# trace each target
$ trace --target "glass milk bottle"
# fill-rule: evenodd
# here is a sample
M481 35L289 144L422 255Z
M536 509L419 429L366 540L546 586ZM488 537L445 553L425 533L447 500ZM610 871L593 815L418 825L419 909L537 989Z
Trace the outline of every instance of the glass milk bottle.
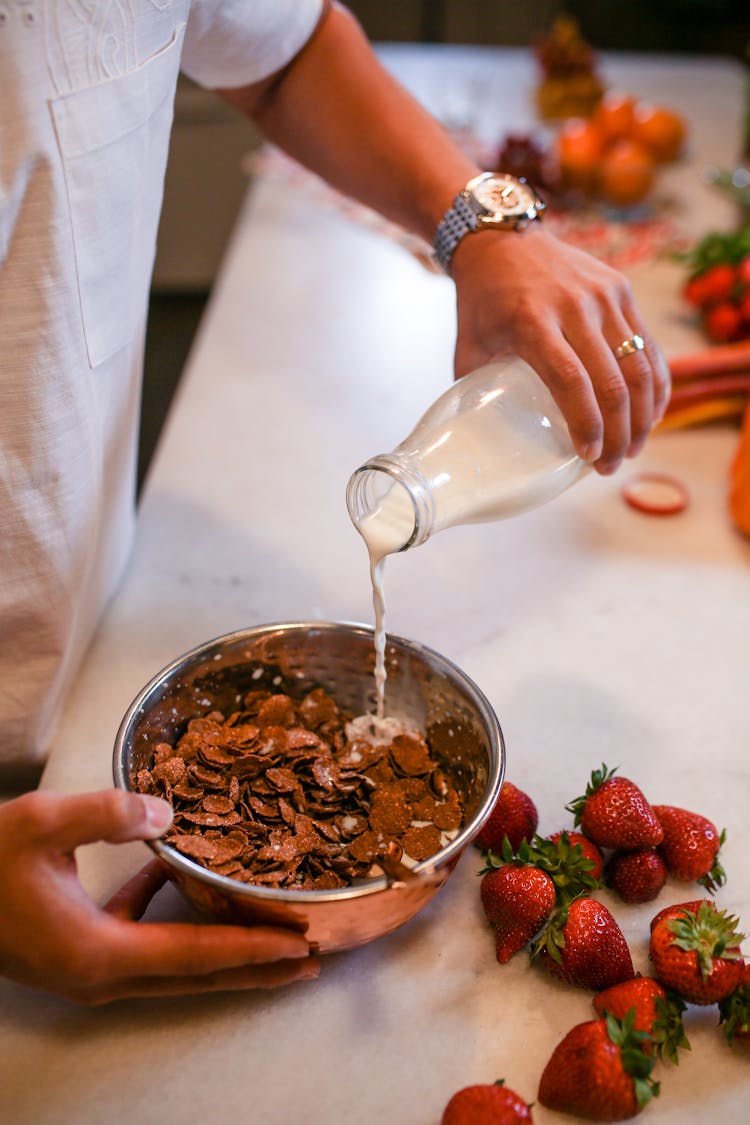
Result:
M426 411L408 437L391 452L373 457L353 473L347 488L347 507L353 522L364 538L373 564L388 555L423 543L436 532L455 525L495 521L529 510L559 495L590 468L575 452L563 417L546 386L532 369L516 356L489 364L458 380Z

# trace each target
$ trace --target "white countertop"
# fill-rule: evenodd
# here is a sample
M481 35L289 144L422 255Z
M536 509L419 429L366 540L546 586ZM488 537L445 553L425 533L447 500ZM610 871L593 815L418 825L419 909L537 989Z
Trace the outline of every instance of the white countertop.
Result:
M427 271L392 241L325 206L281 198L273 182L260 182L248 197L145 490L133 564L81 671L42 784L70 792L111 785L111 748L120 718L143 683L178 653L227 630L274 620L372 620L365 549L345 514L345 480L365 456L390 449L450 380L454 326L452 285ZM388 564L388 627L445 653L473 677L497 710L509 750L507 776L536 800L543 834L571 824L564 806L603 760L637 781L652 801L696 809L727 828L727 884L717 899L750 924L748 638L750 634L750 544L732 531L726 511L727 469L737 434L729 426L654 436L638 464L677 473L691 490L691 506L677 519L652 519L627 509L618 492L630 465L610 480L588 477L556 502L507 523L451 530ZM478 854L473 849L429 908L402 929L369 947L327 959L319 980L280 992L121 1003L91 1012L6 982L0 983L0 1118L14 1125L190 1125L210 1119L317 1125L436 1125L448 1097L461 1086L502 1077L528 1100L536 1100L539 1075L554 1046L573 1024L592 1017L590 994L556 984L519 957L500 968L478 901ZM607 78L685 111L692 125L691 155L666 176L698 232L727 220L727 206L697 179L703 163L732 161L739 139L743 88L740 67L718 60L608 58ZM715 1026L715 1010L692 1009L687 1023L694 1048L677 1069L661 1068L662 1092L643 1120L674 1125L747 1125L750 1078L745 1054L728 1049ZM416 87L459 72L485 73L484 90L516 89L503 111L520 124L529 113L529 60L521 52L393 50L386 56ZM677 298L682 271L667 261L632 273L641 306L667 352L688 351L700 343ZM149 856L145 844L81 849L81 877L93 895L104 897ZM647 972L647 925L658 905L626 908L604 893L630 942L637 969ZM186 911L168 888L149 915L177 917ZM669 883L657 905L694 898L694 887ZM568 1120L536 1106L533 1119L543 1124Z

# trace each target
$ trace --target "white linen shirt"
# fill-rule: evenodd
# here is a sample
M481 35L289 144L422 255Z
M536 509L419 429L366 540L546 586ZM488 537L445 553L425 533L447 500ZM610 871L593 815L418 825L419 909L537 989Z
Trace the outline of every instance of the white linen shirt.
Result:
M101 612L122 574L133 538L136 453L145 322L178 70L207 86L238 86L262 79L288 62L306 42L320 17L321 0L0 0L0 767L43 762L48 752L56 715Z

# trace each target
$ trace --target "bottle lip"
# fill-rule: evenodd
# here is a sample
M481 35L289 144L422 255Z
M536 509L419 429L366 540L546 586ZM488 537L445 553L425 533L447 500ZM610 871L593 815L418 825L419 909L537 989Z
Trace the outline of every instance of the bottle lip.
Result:
M357 525L364 514L361 503L363 486L367 473L382 473L390 477L404 489L412 506L414 517L414 527L410 536L395 553L399 553L424 542L429 536L433 528L434 514L434 505L428 481L414 466L406 463L402 458L392 454L383 454L371 458L357 469L351 476L347 489L347 506L353 522Z

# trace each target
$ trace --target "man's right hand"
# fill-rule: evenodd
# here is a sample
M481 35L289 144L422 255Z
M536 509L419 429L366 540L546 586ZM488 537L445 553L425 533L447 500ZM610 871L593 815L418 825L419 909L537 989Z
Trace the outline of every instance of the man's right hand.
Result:
M78 879L74 852L78 846L101 840L114 844L157 837L169 827L172 813L169 803L153 797L111 790L74 796L34 791L0 807L0 972L16 981L47 990L83 1004L96 1005L120 998L273 987L318 976L319 964L302 935L284 929L184 923L143 923L138 921L167 877L161 862L153 860L102 908L93 903Z

